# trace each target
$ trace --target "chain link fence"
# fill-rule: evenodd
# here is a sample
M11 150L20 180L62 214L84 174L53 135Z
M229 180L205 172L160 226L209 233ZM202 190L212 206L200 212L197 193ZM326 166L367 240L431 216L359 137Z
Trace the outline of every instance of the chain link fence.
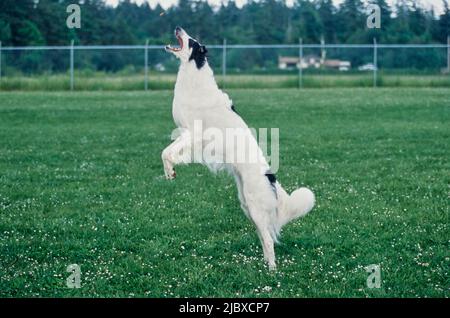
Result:
M299 44L257 45L227 44L225 39L221 45L207 45L209 62L221 86L247 88L315 87L427 86L450 87L450 38L447 44L379 44L375 41L371 44L304 44L300 38ZM67 46L2 47L0 42L0 90L28 89L83 90L136 90L167 89L172 88L178 66L178 62L173 55L165 52L163 46L144 44L145 45L77 46L72 43Z

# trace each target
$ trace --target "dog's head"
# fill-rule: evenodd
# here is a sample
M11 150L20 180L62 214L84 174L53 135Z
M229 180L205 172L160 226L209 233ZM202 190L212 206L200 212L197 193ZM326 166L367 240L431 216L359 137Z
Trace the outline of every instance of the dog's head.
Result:
M171 45L167 45L165 48L167 52L173 53L176 57L180 59L182 63L188 63L193 61L199 70L205 64L206 60L206 56L207 50L205 46L200 44L199 42L191 37L180 27L175 27L175 35L179 43L179 47L172 47Z

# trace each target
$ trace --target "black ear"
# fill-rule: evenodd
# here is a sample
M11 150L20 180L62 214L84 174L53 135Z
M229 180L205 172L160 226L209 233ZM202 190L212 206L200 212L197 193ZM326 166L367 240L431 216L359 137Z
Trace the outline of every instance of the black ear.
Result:
M205 46L201 45L203 46L200 45L196 42L194 42L192 46L192 51L189 61L194 60L198 69L200 69L205 64L206 60L206 53L208 52Z

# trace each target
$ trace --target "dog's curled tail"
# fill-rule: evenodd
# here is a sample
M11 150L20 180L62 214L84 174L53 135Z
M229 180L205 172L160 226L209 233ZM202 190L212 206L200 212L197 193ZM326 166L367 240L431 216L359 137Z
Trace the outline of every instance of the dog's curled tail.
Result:
M279 231L285 225L291 221L304 216L311 211L314 206L315 202L315 197L313 193L310 189L303 187L296 190L289 195L281 186L278 182L277 186L278 202L278 209L277 213L278 221L278 225Z

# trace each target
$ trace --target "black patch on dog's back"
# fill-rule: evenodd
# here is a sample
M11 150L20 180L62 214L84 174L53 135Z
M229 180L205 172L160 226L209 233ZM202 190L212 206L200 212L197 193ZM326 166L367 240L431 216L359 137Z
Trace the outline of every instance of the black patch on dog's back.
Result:
M274 184L276 182L276 178L275 174L274 174L270 172L266 173L265 175L268 179L271 184Z
M275 194L275 197L278 198L275 184L276 182L276 178L275 174L274 174L269 171L264 175L268 178L268 179Z
M194 60L198 69L199 69L204 66L205 62L206 62L206 53L208 52L205 46L204 45L200 45L198 42L193 39L189 39L189 48L192 48L192 52L189 61Z

